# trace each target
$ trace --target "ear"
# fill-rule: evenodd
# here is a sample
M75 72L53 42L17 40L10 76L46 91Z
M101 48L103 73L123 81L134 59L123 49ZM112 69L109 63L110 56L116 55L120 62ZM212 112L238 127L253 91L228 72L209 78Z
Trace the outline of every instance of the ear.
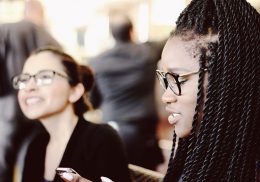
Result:
M79 83L71 89L71 92L69 97L69 101L72 103L74 103L79 100L84 93L85 90L83 84L81 83Z

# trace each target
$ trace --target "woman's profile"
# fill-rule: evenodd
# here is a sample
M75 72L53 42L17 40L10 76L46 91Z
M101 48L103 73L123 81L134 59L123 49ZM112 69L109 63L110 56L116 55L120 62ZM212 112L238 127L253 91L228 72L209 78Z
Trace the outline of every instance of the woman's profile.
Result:
M166 105L166 109L169 113L168 121L174 125L173 146L167 173L164 179L165 182L182 181L195 181L199 182L206 181L257 181L260 146L259 124L260 118L260 48L260 16L252 6L244 0L193 0L178 18L176 30L172 33L165 46L162 55L162 67L156 73L165 91L161 99Z

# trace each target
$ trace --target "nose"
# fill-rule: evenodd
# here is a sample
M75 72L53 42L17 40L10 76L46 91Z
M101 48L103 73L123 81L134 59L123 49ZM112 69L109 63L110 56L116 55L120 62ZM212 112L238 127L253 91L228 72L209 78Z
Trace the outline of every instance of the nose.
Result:
M30 91L35 90L38 88L35 78L35 77L32 76L26 84L25 89L26 91Z
M172 103L177 101L177 97L169 87L165 90L165 91L163 95L162 96L162 102L166 104L168 103Z

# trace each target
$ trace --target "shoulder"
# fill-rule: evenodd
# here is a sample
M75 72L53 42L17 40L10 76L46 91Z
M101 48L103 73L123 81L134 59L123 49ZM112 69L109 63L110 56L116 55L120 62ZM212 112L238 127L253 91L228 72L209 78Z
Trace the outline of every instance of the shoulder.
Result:
M117 131L107 124L96 123L88 121L82 118L82 119L79 120L79 127L83 130L85 134L86 132L90 135L91 135L97 139L99 138L112 137L118 137Z
M9 32L7 33L14 32L21 32L25 30L23 29L30 29L32 27L31 23L24 21L17 21L19 22L7 23L0 24L0 28L1 32Z
M143 43L143 45L144 45L150 49L151 50L156 52L160 52L161 53L163 49L165 44L166 44L167 39L162 39L164 40L156 41L148 41Z
M85 149L89 151L91 147L91 151L97 154L99 150L103 149L118 152L116 151L121 151L122 149L123 144L117 132L117 131L107 124L101 124L93 123L88 121L80 124L82 125L80 127L77 131L77 135L81 135L76 139L81 141L81 145L84 139L85 142L88 147Z
M98 55L96 55L96 56L89 59L89 62L90 66L97 67L98 67L104 63L105 61L106 63L106 60L110 58L114 51L114 49L109 49L107 50L102 52Z
M99 138L100 139L104 142L108 140L111 141L119 140L119 136L116 130L111 127L110 125L106 124L95 124L96 128L96 130L94 134L97 139Z

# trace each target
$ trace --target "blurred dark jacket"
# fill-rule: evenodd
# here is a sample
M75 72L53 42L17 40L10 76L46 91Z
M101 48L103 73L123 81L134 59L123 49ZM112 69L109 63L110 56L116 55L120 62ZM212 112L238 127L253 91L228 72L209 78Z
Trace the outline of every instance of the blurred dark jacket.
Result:
M14 23L10 23L0 24L0 129L0 181L8 182L9 176L12 175L10 170L10 166L15 159L15 151L19 144L19 141L26 132L22 129L26 119L23 115L18 105L16 97L16 92L12 88L11 82L11 78L15 75L21 73L24 62L31 52L37 48L48 45L50 45L61 48L58 42L42 27L36 25L26 20L24 20Z
M158 140L156 136L156 128L159 120L157 112L155 96L155 84L157 64L160 58L164 42L148 42L140 44L129 41L127 42L118 42L112 49L108 50L97 57L90 61L90 63L95 73L95 84L90 96L94 107L100 107L102 111L102 117L104 122L114 121L117 125L119 129L119 133L126 147L128 158L130 163L154 170L157 165L163 161L163 157L160 149L158 145Z
M103 53L99 56L91 60L90 63L95 72L96 79L96 83L91 94L91 101L95 108L101 107L104 121L120 121L122 122L127 121L131 118L133 120L148 117L157 117L157 112L156 108L154 91L155 87L155 72L157 65L157 63L160 59L162 49L162 45L157 42L149 42L142 44L138 44L131 42L117 43L115 47Z

